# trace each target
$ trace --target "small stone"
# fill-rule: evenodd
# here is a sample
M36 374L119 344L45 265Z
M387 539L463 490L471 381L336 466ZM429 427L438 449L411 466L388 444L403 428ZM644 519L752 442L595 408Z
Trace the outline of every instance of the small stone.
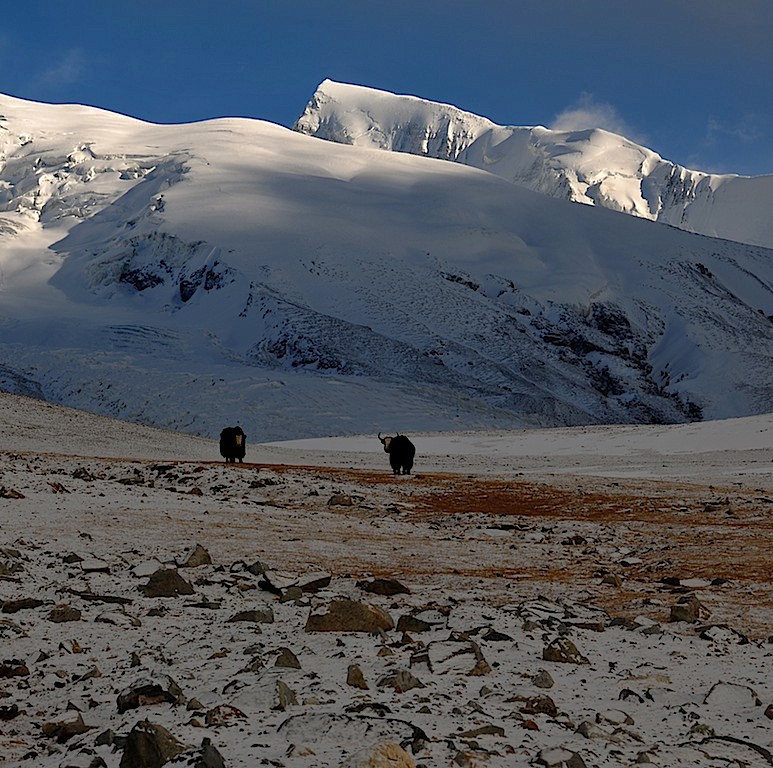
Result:
M166 687L152 680L140 680L120 692L117 698L117 706L119 714L135 708L163 703L182 704L186 701L180 688L171 678L167 677Z
M5 706L7 705L0 706L0 721L9 721L13 719L18 716L20 712L19 708L17 704L13 704Z
M576 646L569 638L563 637L559 637L554 640L543 649L543 659L547 661L578 664L588 664L591 662L580 653Z
M189 595L194 594L194 590L191 584L181 577L176 569L170 569L162 568L151 575L147 584L140 587L140 591L147 597L175 597L181 595Z
M205 565L212 564L212 559L208 551L203 547L197 543L193 549L185 555L180 567L186 567L193 568Z
M15 659L7 660L0 664L0 679L4 678L19 677L25 677L30 675L30 671L26 664L23 661Z
M45 604L43 600L32 598L24 598L16 600L6 601L2 603L2 613L15 613L21 610L37 608Z
M352 600L344 598L332 600L328 605L325 613L309 614L305 629L308 632L335 631L340 632L358 632L377 633L394 629L394 622L386 611L377 606L371 606Z
M52 610L47 617L48 620L55 623L61 623L77 621L81 621L81 611L68 605L59 605Z
M425 632L430 631L434 626L430 623L417 617L409 615L404 615L399 618L397 626L398 631L407 632Z
M227 726L235 724L239 720L247 719L246 714L236 707L228 704L222 704L216 706L208 711L205 716L205 722L207 726Z
M545 714L554 718L558 715L558 709L555 703L551 697L546 695L540 695L531 697L518 695L506 700L509 702L517 702L520 704L519 711L524 714L532 715L541 714Z
M691 623L701 619L707 619L712 613L693 595L688 595L679 599L677 603L671 607L670 617L669 621L673 622L682 621Z
M119 768L160 768L182 752L190 748L175 737L163 726L145 720L137 723L132 729L126 741Z
M304 599L304 593L300 586L296 585L293 585L282 591L280 598L280 603L293 602L297 602Z
M288 648L283 647L278 650L280 651L275 662L275 667L295 669L301 669L301 665L295 654Z
M426 686L408 670L402 669L381 678L377 683L378 687L391 687L398 693L404 693L415 688L423 688Z
M81 561L80 564L81 570L85 573L110 573L110 566L108 562L100 558L96 558L92 557Z
M180 753L165 765L172 766L178 765L190 768L226 768L225 760L218 750L211 744L211 740L206 737L202 740L201 747L187 750Z
M329 498L328 503L327 501L328 506L353 506L355 502L354 501L353 497L347 494L335 494Z
M493 725L486 725L474 729L456 734L459 738L474 739L484 735L488 735L501 737L505 737L505 731L502 727Z
M410 594L410 590L396 579L390 578L374 578L372 579L357 581L357 587L367 592L384 596L393 596L399 594Z
M554 686L554 680L548 671L541 669L537 674L532 677L532 682L537 688L549 689Z
M353 664L348 666L347 675L347 679L346 681L349 686L364 690L368 690L369 688L365 680L364 675L358 664Z
M295 693L281 680L277 680L276 687L276 691L277 703L274 708L280 711L286 710L290 706L296 706L298 703Z
M228 619L228 622L250 622L259 624L260 623L274 623L274 615L271 607L256 609L240 612Z
M82 734L87 732L95 727L86 725L83 720L81 715L78 711L73 717L57 722L43 724L41 729L47 737L56 739L59 744L64 743L74 736Z
M330 585L332 578L331 574L324 572L319 572L315 573L310 573L299 577L295 586L299 587L303 593L315 593L326 588Z
M341 768L415 768L415 763L412 757L399 744L388 741L382 741L377 744L365 747L350 756L345 762L341 764Z

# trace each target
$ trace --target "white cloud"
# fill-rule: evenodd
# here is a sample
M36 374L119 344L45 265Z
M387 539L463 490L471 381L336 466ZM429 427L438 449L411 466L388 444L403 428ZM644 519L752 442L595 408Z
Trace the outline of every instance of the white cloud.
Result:
M744 118L734 123L724 122L712 117L708 120L706 133L707 139L707 143L712 144L723 136L728 136L738 140L744 143L750 143L758 141L764 137L764 134L760 127L758 119L753 115L746 115Z
M71 48L64 52L60 59L49 66L37 77L37 82L40 86L53 87L69 85L78 81L85 69L86 60L83 51L79 48Z
M596 101L591 93L583 92L575 103L566 108L556 116L553 122L549 127L554 130L563 131L573 131L600 128L622 135L628 138L633 138L634 131L623 119L611 104Z

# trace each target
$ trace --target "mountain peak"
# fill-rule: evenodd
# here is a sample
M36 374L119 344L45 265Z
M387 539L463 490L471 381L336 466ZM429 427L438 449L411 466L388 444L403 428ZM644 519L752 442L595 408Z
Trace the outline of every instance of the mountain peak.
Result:
M295 126L297 131L331 141L454 161L481 169L538 192L563 199L604 208L675 226L696 233L773 248L773 224L765 212L773 201L773 176L747 177L711 174L692 170L663 159L658 153L624 137L599 128L560 132L539 126L502 126L452 105L324 80Z

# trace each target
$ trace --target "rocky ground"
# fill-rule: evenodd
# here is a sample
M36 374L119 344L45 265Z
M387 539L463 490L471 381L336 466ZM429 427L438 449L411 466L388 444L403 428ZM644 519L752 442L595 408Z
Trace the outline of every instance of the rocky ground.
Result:
M773 611L771 573L773 491L764 483L680 483L671 479L506 475L420 470L413 477L394 477L385 469L142 459L91 458L26 450L3 452L0 473L0 638L0 762L10 766L100 768L172 765L218 766L568 766L773 766Z

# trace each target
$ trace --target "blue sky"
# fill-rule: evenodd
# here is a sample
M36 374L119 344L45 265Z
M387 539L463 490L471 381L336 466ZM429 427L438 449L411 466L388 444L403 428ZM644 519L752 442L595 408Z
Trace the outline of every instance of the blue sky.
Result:
M7 4L0 17L0 92L28 99L89 104L156 122L184 122L221 116L248 116L292 126L320 81L329 78L450 103L503 124L586 127L595 123L645 144L668 159L701 170L750 174L773 173L773 0L502 0L390 0L384 3L367 0L32 0Z

